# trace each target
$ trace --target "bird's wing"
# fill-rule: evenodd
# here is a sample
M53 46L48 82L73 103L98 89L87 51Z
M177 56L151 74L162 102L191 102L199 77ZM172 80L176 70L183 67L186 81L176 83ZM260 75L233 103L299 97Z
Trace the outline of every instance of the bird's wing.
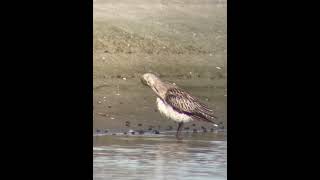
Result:
M196 105L193 100L193 99L188 96L187 95L185 92L179 89L176 88L172 88L168 90L165 97L165 101L170 105L176 110L181 113L191 114L192 113L196 110Z
M176 110L181 113L183 113L192 116L194 119L208 121L214 123L213 120L217 119L214 115L213 110L212 110L202 103L196 98L184 91L180 89L176 88L172 88L167 91L165 98L165 101L170 105Z

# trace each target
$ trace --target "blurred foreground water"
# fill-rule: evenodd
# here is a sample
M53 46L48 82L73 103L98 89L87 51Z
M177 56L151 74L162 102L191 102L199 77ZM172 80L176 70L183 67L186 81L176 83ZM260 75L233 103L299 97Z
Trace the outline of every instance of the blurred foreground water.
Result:
M176 140L173 135L154 135L132 136L94 136L93 139L94 144L93 149L93 179L114 179L128 180L139 179L152 179L156 180L169 179L199 180L214 179L227 179L227 143L224 132L210 133L184 134L184 140L180 141Z

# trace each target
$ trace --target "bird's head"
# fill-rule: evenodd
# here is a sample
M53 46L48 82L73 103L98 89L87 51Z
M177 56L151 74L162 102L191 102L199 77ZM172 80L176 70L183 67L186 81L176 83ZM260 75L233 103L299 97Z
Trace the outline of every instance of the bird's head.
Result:
M153 87L158 79L159 79L157 76L151 73L146 73L142 75L141 80L142 84L146 85L150 87Z
M163 99L168 88L166 84L161 81L155 74L149 73L147 73L142 75L141 80L142 84L143 84L150 87L157 95L159 97Z

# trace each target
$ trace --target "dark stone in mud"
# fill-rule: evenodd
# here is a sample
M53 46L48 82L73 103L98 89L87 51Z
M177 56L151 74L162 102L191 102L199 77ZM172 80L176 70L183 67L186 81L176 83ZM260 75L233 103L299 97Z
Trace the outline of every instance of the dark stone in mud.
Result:
M139 130L138 133L139 134L141 135L145 133L144 132L143 130Z
M188 127L183 128L186 130L187 130L191 129Z
M193 133L197 133L198 132L197 129L193 129Z
M194 124L192 124L192 126L197 126Z
M126 135L129 133L125 132L122 134Z
M107 50L105 50L104 53L109 53L109 51Z
M134 135L135 133L135 131L134 130L130 130L129 129L128 134L130 134Z
M201 127L203 131L203 132L207 132L207 129L205 127L201 126Z
M138 125L139 127L143 125L141 124L140 122Z
M111 108L113 106L108 106L108 108Z
M153 128L153 126L149 126L148 130L151 131Z
M157 130L154 130L153 133L155 134L159 134L161 133Z
M120 78L121 78L121 75L118 75L115 77Z
M102 131L99 129L97 129L96 132L99 133Z
M211 128L210 131L213 132L214 130L214 128Z
M123 104L123 102L120 102L120 104Z
M112 135L116 135L114 132Z
M125 124L125 126L129 127L130 126L130 122L128 121L126 121Z
M108 133L108 130L105 130L104 133Z
M158 110L156 109L154 109L154 112L158 112Z

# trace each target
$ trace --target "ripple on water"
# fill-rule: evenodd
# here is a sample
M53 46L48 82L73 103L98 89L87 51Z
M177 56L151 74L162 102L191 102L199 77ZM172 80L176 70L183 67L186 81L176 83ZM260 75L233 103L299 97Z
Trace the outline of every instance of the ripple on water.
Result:
M106 137L96 137L99 138L106 138L103 145L95 146L93 148L93 167L94 179L160 179L180 179L189 180L226 179L227 157L226 147L227 145L226 141L212 141L197 139L199 140L187 140L179 142L171 138L159 138L156 140L148 138L136 138Z

